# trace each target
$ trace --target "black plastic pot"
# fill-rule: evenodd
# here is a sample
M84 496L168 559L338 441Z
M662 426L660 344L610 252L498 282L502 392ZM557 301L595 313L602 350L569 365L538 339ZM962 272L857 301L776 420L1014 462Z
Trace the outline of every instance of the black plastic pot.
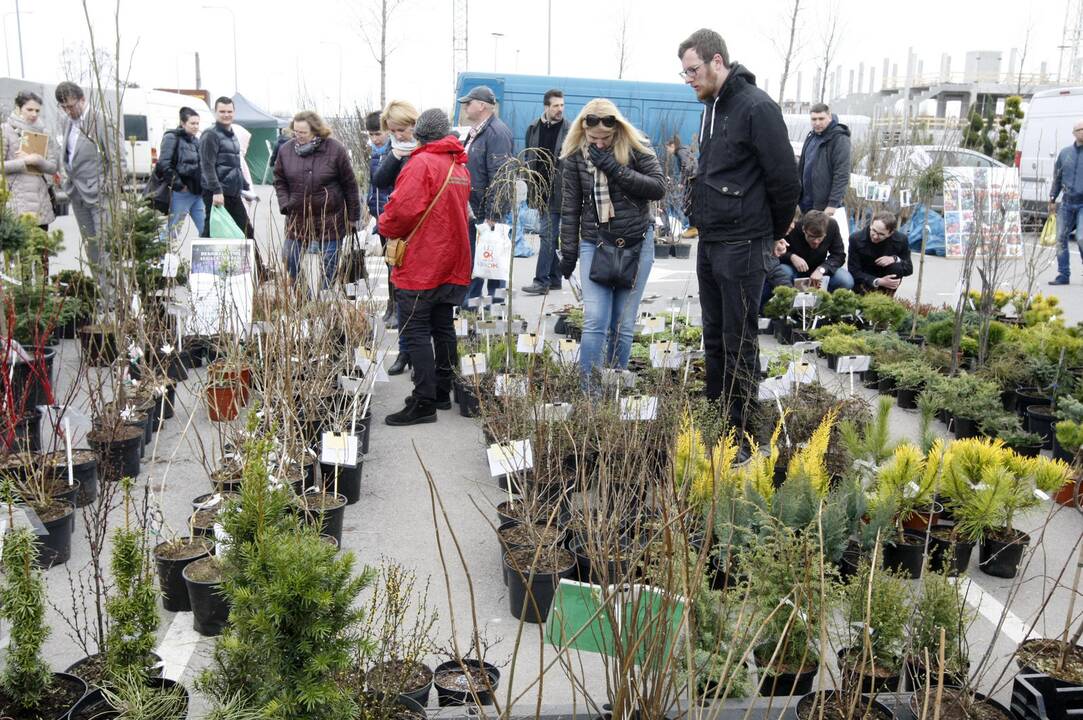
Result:
M879 376L877 387L879 393L884 394L894 394L896 390L896 386L894 378L887 376Z
M886 540L883 545L883 561L885 567L905 573L914 580L921 577L925 545L925 538L923 533L906 530L904 534L905 542L898 542L889 545Z
M962 439L980 437L980 430L977 421L972 419L954 416L954 431L956 439Z
M102 441L94 438L92 433L88 438L88 443L98 456L98 471L99 479L103 482L114 482L125 476L135 478L140 473L140 453L143 442L143 434L133 435L125 439Z
M588 582L596 584L616 584L625 582L625 577L629 579L632 561L629 557L618 560L606 559L604 569L600 568L599 563L600 558L593 558L589 555L584 543L576 542L569 548L576 558L577 579L582 582ZM621 541L622 547L628 541L622 537Z
M867 674L861 674L861 693L869 693L894 692L900 687L901 674L897 673L889 676L874 676ZM852 664L847 661L853 657L855 661L860 660L862 652L861 647L856 648L844 648L837 653L840 672L844 679L842 683L853 683L858 677L859 673L856 663Z
M358 458L357 466L353 467L320 463L321 479L323 487L330 492L337 492L345 497L347 506L357 502L360 497L363 460Z
M1029 431L1038 435L1043 438L1043 448L1053 450L1053 436L1052 426L1057 418L1049 404L1036 404L1027 406L1026 410L1027 416L1027 426Z
M917 398L921 389L899 387L896 395L898 407L902 409L906 409L910 410L917 409Z
M691 245L687 243L677 243L670 246L670 252L672 257L678 259L686 259L690 257Z
M30 355L30 362L20 359L15 362L13 370L10 366L10 360L4 363L3 372L10 373L10 384L14 408L34 408L40 405L50 404L51 400L54 372L55 349L31 346L24 346L24 350Z
M925 687L927 676L926 669L921 660L914 657L908 657L904 663L904 677L911 692L916 692ZM957 688L964 687L969 673L969 661L966 661L966 670L959 672L944 672L944 688ZM932 656L933 667L931 671L932 675L932 685L936 688L938 673L935 656Z
M92 457L81 463L74 463L72 469L73 479L79 486L75 504L77 508L82 508L96 501L98 494L98 461L96 457ZM57 476L66 479L67 473L66 463L56 468Z
M319 528L321 533L333 537L341 544L344 517L347 500L341 493L335 496L338 501L334 507L319 509L309 509L302 507L301 511L306 522Z
M210 555L212 544L204 538L195 538L206 545L201 553L194 550L192 556L176 559L159 557L159 549L170 543L164 542L155 547L154 554L161 592L163 608L171 612L190 611L192 608L183 574L185 566L197 560ZM189 540L187 536L177 540Z
M75 524L74 519L74 505L67 503L67 513L58 518L42 524L48 534L44 536L36 536L38 554L36 560L38 566L45 569L51 568L55 565L66 563L71 557L71 542Z
M966 572L974 547L974 543L957 538L954 543L939 538L934 534L930 534L929 541L929 568L935 572L943 572L946 568L949 575L958 575ZM951 556L951 565L947 565L948 557ZM953 548L954 555L950 556Z
M73 480L72 484L68 485L65 480L52 486L51 497L55 500L71 504L74 508L76 505L77 497L81 486L77 480Z
M115 334L110 331L104 331L87 326L79 329L78 334L84 360L89 366L109 366L119 358Z
M1052 454L1055 459L1061 460L1070 464L1074 461L1074 454L1062 446L1056 436L1056 423L1053 423L1051 427L1051 433L1053 437L1053 441Z
M166 385L166 391L159 399L159 408L160 416L164 419L172 419L175 414L175 405L176 383L171 382Z
M485 705L493 705L493 694L499 686L500 670L488 662L480 662L474 659L467 658L460 661L448 661L437 666L434 670L434 686L437 692L439 707L460 706L468 704ZM488 675L489 681L484 688L474 688L476 695L466 689L455 689L443 687L435 681L438 675L446 671L459 671L464 666L482 669Z
M104 694L100 688L95 688L86 693L75 705L68 716L69 720L113 720L121 717L121 713L112 708L105 698ZM187 718L190 701L190 696L188 690L178 682L162 677L155 677L148 681L149 686L171 690L178 687L184 698L184 711L178 717Z
M832 701L840 692L836 690L828 690L821 692L810 692L804 695L798 702L794 711L798 719L805 716L812 720L820 717L820 709L824 702ZM874 699L870 702L868 698L863 697L860 702L860 706L854 715L870 720L885 720L896 717L895 713L882 703ZM833 713L825 712L824 717L834 717Z
M82 697L86 695L88 687L87 683L81 678L69 673L53 672L53 690L56 691L63 687L66 696L62 702L71 703L55 716L43 716L38 713L29 712L25 714L12 710L13 716L5 714L5 718L12 717L16 720L24 718L36 718L43 720L66 720L70 717L71 709L77 706Z
M1043 392L1040 388L1034 387L1020 387L1015 390L1016 396L1015 409L1019 416L1025 420L1028 406L1033 405L1048 405L1053 401L1051 397Z
M480 415L480 402L472 386L464 384L460 392L460 415L464 417L471 418L476 417Z
M366 455L369 453L370 441L370 436L372 415L370 410L365 417L359 417L357 421L356 431L359 439L359 450L362 455Z
M878 371L873 367L871 367L863 373L862 379L862 383L865 388L874 390L878 389L879 377Z
M41 411L34 407L27 406L21 417L12 423L9 416L5 413L0 425L0 442L5 452L11 453L18 452L26 452L37 453L41 451L41 440L40 421L42 416Z
M222 591L222 585L221 581L209 582L203 582L191 579L188 572L191 562L182 570L182 575L193 613L193 624L196 631L205 636L215 636L220 635L228 623L230 608L228 599Z
M552 603L556 588L562 578L571 577L576 568L575 556L563 549L568 555L566 566L555 572L533 572L528 568L517 570L506 554L503 561L505 574L508 579L509 605L512 617L531 623L541 623L545 622Z
M784 672L775 674L765 671L761 665L759 695L767 697L773 697L800 695L805 695L811 692L813 687L813 682L818 670L818 661L810 654L808 662L812 664L811 669L796 673Z
M1003 578L1013 578L1017 575L1019 565L1030 541L1030 535L1015 530L1016 536L1011 542L1004 542L991 537L985 537L981 542L979 548L979 568L986 574Z

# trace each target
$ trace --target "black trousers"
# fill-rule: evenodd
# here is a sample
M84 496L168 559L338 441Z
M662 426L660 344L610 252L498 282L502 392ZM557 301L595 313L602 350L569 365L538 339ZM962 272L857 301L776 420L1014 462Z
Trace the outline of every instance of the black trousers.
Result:
M254 229L246 211L242 198L238 196L224 195L224 206L234 221L244 232L247 239L254 239ZM213 205L213 193L203 192L202 195L205 207L206 215L202 237L210 237L210 226L211 212Z
M412 365L414 377L414 398L430 401L447 397L452 389L453 371L458 362L457 345L453 316L453 307L462 302L466 287L450 291L446 288L419 291L396 288L396 300L398 305L399 331Z
M749 417L758 393L758 312L770 260L772 256L770 240L731 242L714 241L701 237L698 244L697 268L703 324L707 398L721 401L725 413L731 423L742 430L747 429Z

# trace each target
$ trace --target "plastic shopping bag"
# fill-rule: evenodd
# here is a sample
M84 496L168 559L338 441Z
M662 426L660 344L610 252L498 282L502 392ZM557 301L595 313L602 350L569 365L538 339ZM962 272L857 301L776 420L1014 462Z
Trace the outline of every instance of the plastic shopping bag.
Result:
M210 220L210 237L217 239L245 239L245 234L238 226L224 206L212 206Z
M1045 223L1041 232L1039 240L1042 247L1052 247L1056 245L1057 239L1057 223L1055 214L1050 214Z
M477 234L473 272L473 277L495 280L510 281L512 246L509 225L498 223L492 228L486 223L482 223L476 226Z

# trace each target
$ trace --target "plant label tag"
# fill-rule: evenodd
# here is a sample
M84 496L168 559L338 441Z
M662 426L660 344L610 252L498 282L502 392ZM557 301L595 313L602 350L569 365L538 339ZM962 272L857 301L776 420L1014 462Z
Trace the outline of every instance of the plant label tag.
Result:
M839 374L853 372L864 372L869 369L871 360L870 356L864 355L856 355L854 356L840 356L837 361L837 371Z
M216 507L221 503L223 499L221 493L215 493L214 495L200 503L196 504L196 510L210 509Z
M643 332L650 335L663 332L665 331L665 319L654 315L650 315L643 320Z
M651 396L629 396L620 399L620 415L622 420L643 421L651 421L655 419L657 415L657 397Z
M355 298L359 296L360 292L359 283L353 282L349 282L344 285L344 292L347 298Z
M910 207L912 203L911 199L912 195L910 190L901 190L900 193L900 207Z
M352 395L358 392L362 384L364 378L355 377L344 375L339 375L338 378L340 388L345 392Z
M323 432L322 436L320 461L325 464L352 467L356 467L358 456L358 437L344 432Z
M465 356L460 359L460 371L463 376L471 376L483 374L487 371L487 360L485 354L481 353L473 353Z
M527 392L527 385L526 378L519 377L508 374L498 374L495 379L495 395L498 397L504 397L525 396Z
M576 340L562 339L556 342L557 355L560 362L567 364L572 364L577 362L579 354L579 344Z
M769 318L762 317L758 319L758 330L766 330L770 327L771 319Z
M458 318L455 322L455 329L457 337L466 337L469 333L469 324L467 318Z
M476 309L482 306L482 302L480 297L475 297L467 300L467 306Z
M772 400L789 394L790 388L790 383L781 377L765 379L759 386L758 395L758 400Z
M920 494L920 486L918 486L916 482L910 480L907 484L908 489L915 495Z
M162 263L162 277L175 278L179 271L181 257L179 255L172 253L167 253L163 256Z
M383 365L367 357L362 357L358 359L357 365L364 376L368 377L370 370L374 372L373 382L389 382L389 376Z
M799 352L803 353L806 352L813 352L822 346L819 341L801 341L793 344L793 348Z
M502 319L492 321L493 329L497 334L502 335L506 333L508 325L506 321Z
M768 372L770 364L771 359L768 355L761 353L759 356L760 371L764 373Z
M506 300L509 295L508 288L496 288L493 293L493 300ZM512 295L514 298L514 291Z
M1048 501L1051 499L1050 495L1038 488L1034 488L1033 492L1036 498L1042 501Z
M524 333L517 336L517 342L516 351L521 353L532 354L539 354L543 352L543 347L540 341L540 335L533 333Z
M481 320L476 323L477 329L482 332L488 333L496 331L497 326L495 321L491 320Z
M602 379L603 385L610 387L615 387L634 388L636 381L636 377L635 373L629 371L609 368L604 368L602 371Z
M793 302L793 308L798 309L811 309L816 306L818 299L817 295L813 293L803 292L795 295Z
M545 403L538 406L537 411L537 417L539 422L555 422L566 421L571 417L573 406L571 403L556 402L557 403Z
M684 361L684 352L680 345L670 342L666 343L651 343L650 356L652 367L656 368L675 369L679 369L682 365Z
M362 346L355 349L354 356L354 363L355 367L361 367L362 361L367 359L371 361L372 357L370 351Z
M783 378L788 383L793 383L806 384L811 382L815 379L816 373L816 366L807 362L791 362L788 366L787 371Z
M491 477L496 478L532 469L533 463L532 447L530 440L520 440L501 443L495 443L489 446L486 453Z

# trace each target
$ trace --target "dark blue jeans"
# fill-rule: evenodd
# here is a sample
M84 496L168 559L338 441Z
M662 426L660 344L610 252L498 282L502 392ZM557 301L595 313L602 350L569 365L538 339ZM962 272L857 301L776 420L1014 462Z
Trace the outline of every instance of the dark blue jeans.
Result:
M560 212L547 210L540 213L540 234L541 240L534 280L538 285L547 286L551 289L561 289L562 283L558 253L558 244L560 224Z
M1070 251L1069 242L1071 233L1075 232L1075 241L1079 248L1081 258L1083 258L1083 204L1074 204L1063 201L1057 210L1057 228L1058 232L1056 252L1058 271L1058 276L1067 280L1070 276Z

